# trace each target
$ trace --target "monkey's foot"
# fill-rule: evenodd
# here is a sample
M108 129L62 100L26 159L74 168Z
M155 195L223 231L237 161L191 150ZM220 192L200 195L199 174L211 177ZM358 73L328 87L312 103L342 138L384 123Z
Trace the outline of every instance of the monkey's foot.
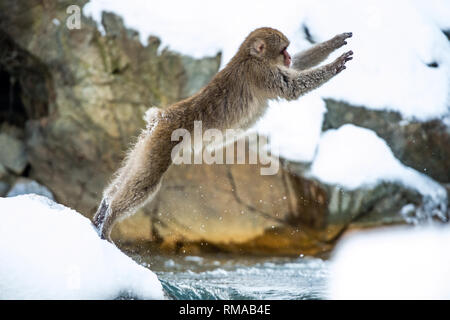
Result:
M353 59L353 51L349 51L343 54L334 61L333 65L335 69L335 73L337 74L341 72L342 70L346 69L345 63Z
M103 229L99 234L100 234L100 238L103 240L105 240L113 244L115 243L111 240L111 239L109 235L104 232L103 233Z
M105 220L107 214L108 208L109 207L107 202L106 199L103 199L93 219L93 223L95 227L99 230L101 226Z

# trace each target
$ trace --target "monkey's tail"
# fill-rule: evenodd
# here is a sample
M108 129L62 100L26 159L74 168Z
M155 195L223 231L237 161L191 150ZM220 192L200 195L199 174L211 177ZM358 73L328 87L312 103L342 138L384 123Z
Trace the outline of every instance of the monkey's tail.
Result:
M143 117L147 124L146 126L146 130L148 131L152 131L153 128L157 125L161 115L161 111L159 108L155 107L150 107L145 113Z

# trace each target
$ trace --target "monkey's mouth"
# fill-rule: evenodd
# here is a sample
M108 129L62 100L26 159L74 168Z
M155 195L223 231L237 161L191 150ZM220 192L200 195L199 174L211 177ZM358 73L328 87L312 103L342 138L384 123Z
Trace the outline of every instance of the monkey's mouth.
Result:
M289 67L291 63L291 57L289 53L287 51L287 47L284 49L283 49L281 53L283 54L284 58L284 63L286 67Z

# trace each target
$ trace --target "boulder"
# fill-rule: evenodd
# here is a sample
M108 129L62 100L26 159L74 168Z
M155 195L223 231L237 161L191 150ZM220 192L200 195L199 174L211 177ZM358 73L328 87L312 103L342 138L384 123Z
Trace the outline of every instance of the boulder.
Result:
M10 187L9 184L3 181L0 181L0 197L1 197L5 196L8 191Z
M419 213L447 205L437 200L431 200L400 184L387 182L350 191L336 185L326 184L307 176L307 166L282 160L282 166L276 175L264 176L260 174L261 165L174 165L167 172L160 191L155 199L144 208L144 213L120 223L113 231L113 239L125 246L130 243L140 243L141 248L146 248L150 245L158 244L159 248L172 252L191 254L198 254L205 251L219 251L242 254L298 255L322 255L328 252L343 233L351 229L368 228L404 223L409 219L412 223L430 217ZM145 226L137 230L151 230L137 238L136 221Z
M412 120L405 120L398 112L371 110L361 106L354 106L327 98L326 103L327 112L325 116L322 129L325 130L338 128L344 124L349 123L375 131L377 135L384 139L389 146L396 157L406 165L412 167L418 171L428 175L437 181L445 183L450 182L450 128L440 119L431 120L423 122Z
M18 178L14 184L8 192L6 196L8 197L12 197L20 195L29 194L35 194L46 197L54 201L53 193L44 186L33 180L28 179L24 178Z
M0 164L9 170L16 174L20 175L25 169L28 163L27 159L27 155L24 142L8 135L2 133L0 136Z

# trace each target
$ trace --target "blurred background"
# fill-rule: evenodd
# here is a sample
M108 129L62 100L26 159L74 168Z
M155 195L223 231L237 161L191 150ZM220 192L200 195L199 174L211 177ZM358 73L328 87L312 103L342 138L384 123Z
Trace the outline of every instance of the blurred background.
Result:
M422 225L445 226L449 216L448 201L450 184L450 2L442 0L354 1L241 1L216 2L212 1L66 1L0 0L0 196L7 197L28 193L42 194L76 210L90 219L95 213L105 186L144 124L141 116L151 105L163 108L196 92L225 66L247 34L256 27L267 26L279 29L291 39L290 55L344 32L354 32L348 44L329 59L351 48L355 56L343 73L312 93L293 102L273 101L266 115L252 130L269 137L282 161L278 175L260 176L260 165L193 165L171 166L156 199L132 217L118 224L113 231L113 239L117 245L160 272L166 289L175 296L187 298L324 298L328 258L339 239L354 231L402 225L406 233ZM80 7L80 28L71 28L74 11L66 12L71 4ZM245 279L255 277L254 288L242 287L242 274ZM174 282L197 288L188 292L174 286ZM448 250L449 239L435 241ZM291 283L291 277L302 278L300 283ZM224 271L231 282L223 282ZM388 249L390 241L381 244Z

